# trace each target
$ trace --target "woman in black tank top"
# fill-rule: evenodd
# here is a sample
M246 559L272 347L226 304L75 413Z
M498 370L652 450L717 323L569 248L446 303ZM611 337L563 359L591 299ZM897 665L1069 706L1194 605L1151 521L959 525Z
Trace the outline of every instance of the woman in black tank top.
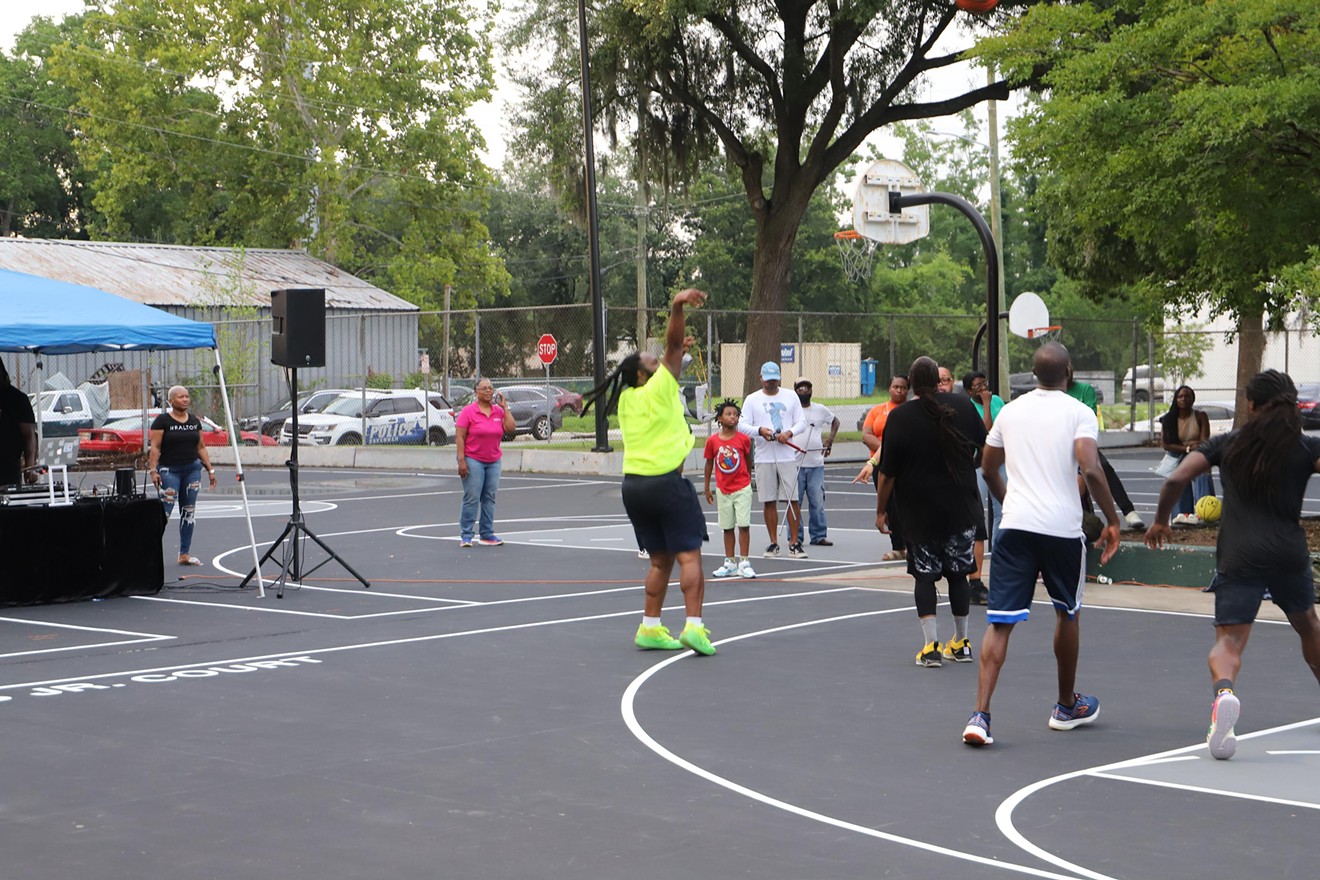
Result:
M189 553L195 521L195 508L203 466L208 473L210 488L215 489L217 482L202 435L203 428L200 420L189 413L190 393L183 386L174 386L168 392L169 410L156 417L149 430L150 447L148 468L165 504L167 518L172 512L176 499L180 507L180 544L178 562L182 565L200 565L201 561Z

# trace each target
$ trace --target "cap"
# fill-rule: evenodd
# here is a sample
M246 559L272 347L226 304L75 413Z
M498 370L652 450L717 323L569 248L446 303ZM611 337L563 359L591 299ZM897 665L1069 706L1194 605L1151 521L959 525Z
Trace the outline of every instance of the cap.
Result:
M804 377L800 377L795 380L793 386L795 389L802 386L805 386L809 388L813 387L811 381Z
M781 373L780 366L772 360L764 363L761 367L760 373L762 380L770 380L779 381L781 378Z

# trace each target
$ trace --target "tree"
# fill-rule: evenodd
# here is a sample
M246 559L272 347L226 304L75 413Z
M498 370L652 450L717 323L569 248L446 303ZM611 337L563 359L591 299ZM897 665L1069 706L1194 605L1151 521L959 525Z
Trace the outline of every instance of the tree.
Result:
M699 159L717 147L737 169L756 229L749 308L756 312L747 329L749 383L756 364L777 354L784 309L788 305L794 242L814 194L875 130L895 122L953 114L990 98L1007 98L1008 86L1003 82L972 89L946 100L923 100L918 89L926 75L962 61L965 50L944 51L942 38L971 40L950 30L955 20L971 21L946 0L881 0L844 4L803 0L605 0L594 9L590 72L602 119L631 126L640 113L644 153L664 143L666 163L649 166L670 180L688 180ZM522 44L557 47L560 74L534 83L529 107L553 112L552 122L538 131L568 132L562 101L544 100L542 95L567 93L576 39L568 4L561 0L537 0L514 38ZM551 151L568 158L571 139L557 138ZM1014 0L1012 7L1028 6L1032 0Z
M465 114L472 103L490 96L489 26L478 21L474 0L326 0L313 4L267 0L117 0L108 13L87 16L86 37L56 49L51 70L76 93L80 152L96 175L99 236L272 247L302 246L323 259L370 277L385 278L402 297L433 308L445 284L454 284L468 294L499 292L508 280L485 248L485 230L476 217L490 178L475 156L482 137Z
M5 145L4 161L0 163L0 235L22 234L33 237L74 238L83 236L81 225L86 214L84 174L73 147L73 135L63 111L72 101L69 91L50 79L45 63L53 45L64 41L80 29L80 20L72 17L59 25L38 17L18 37L12 59L0 53L0 141Z
M1035 7L1015 31L982 47L1011 79L1023 80L1045 69L1046 94L1013 128L1018 156L1040 170L1038 201L1049 222L1051 259L1064 271L1098 291L1120 284L1132 284L1172 320L1199 309L1236 318L1239 336L1238 387L1261 367L1266 317L1272 330L1299 307L1314 315L1315 286L1305 284L1307 252L1320 230L1320 6L1309 0L1242 0L1232 3L1205 3L1198 0L1146 0L1102 9L1088 5Z

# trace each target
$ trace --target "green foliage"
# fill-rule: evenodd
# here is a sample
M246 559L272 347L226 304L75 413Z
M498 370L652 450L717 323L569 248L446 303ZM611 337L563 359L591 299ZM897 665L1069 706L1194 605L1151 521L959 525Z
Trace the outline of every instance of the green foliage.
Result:
M1036 7L1012 33L984 47L1013 77L1026 78L1046 64L1048 94L1013 127L1019 159L1041 173L1036 199L1050 228L1050 257L1067 273L1098 289L1131 283L1173 316L1205 306L1211 315L1228 314L1258 329L1263 311L1276 326L1288 312L1313 301L1314 288L1277 282L1305 261L1320 227L1320 7L1309 0L1245 0L1207 4L1198 0L1135 0L1105 8L1088 5Z
M20 234L31 237L81 238L81 221L86 212L86 177L73 147L73 131L62 111L74 101L69 90L46 75L45 65L53 46L76 37L81 28L81 19L73 17L58 25L37 17L17 38L12 59L0 53L0 132L0 143L4 143L4 160L0 164L0 235Z
M369 370L365 382L365 387L373 389L389 389L393 388L393 377L389 374L379 373Z
M489 25L479 23L474 0L324 0L315 4L290 4L276 0L118 0L106 13L87 16L85 33L55 48L48 68L55 82L70 91L79 123L78 150L96 186L90 230L94 237L257 247L305 247L316 256L381 283L421 306L434 307L445 283L492 296L501 293L508 279L485 247L486 231L477 218L488 176L475 155L483 140L465 111L491 93Z

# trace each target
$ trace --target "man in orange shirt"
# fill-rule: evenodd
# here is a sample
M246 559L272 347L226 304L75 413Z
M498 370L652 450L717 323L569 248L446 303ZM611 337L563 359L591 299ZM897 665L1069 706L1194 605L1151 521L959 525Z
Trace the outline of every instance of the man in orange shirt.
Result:
M907 400L909 386L907 377L902 375L892 376L889 388L890 400L872 408L864 419L862 430L862 440L872 454L853 482L858 483L869 480L876 484L878 480L877 468L885 424L891 411ZM892 499L886 510L893 549L882 556L883 561L905 559L905 545L901 534L900 525L895 516Z

